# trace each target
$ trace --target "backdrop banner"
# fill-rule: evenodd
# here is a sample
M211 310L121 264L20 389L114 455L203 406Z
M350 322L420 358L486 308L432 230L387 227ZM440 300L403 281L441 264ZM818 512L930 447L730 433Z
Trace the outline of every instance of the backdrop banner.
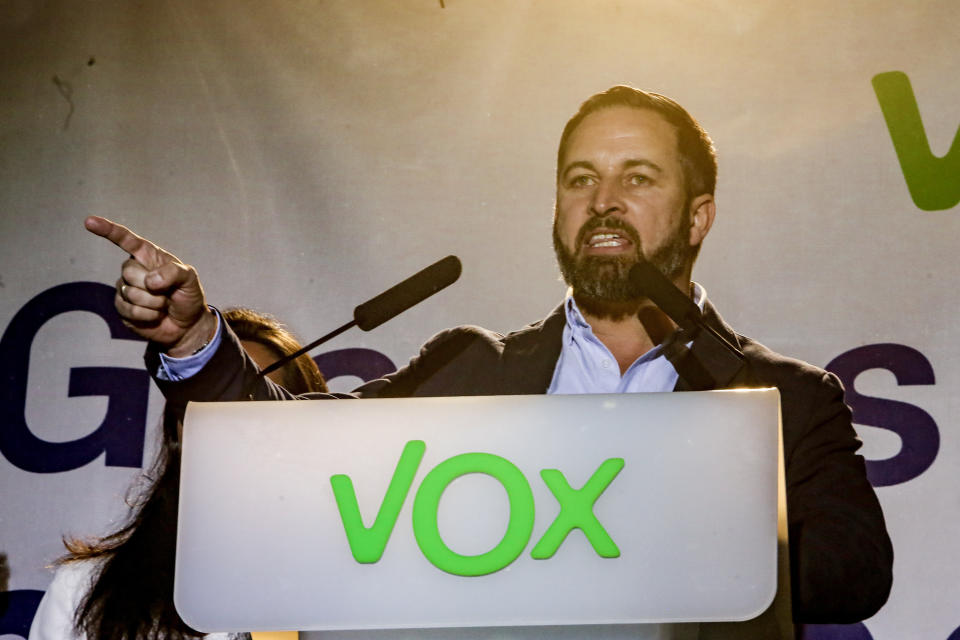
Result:
M111 304L123 252L82 229L85 215L115 219L197 267L213 306L247 306L274 314L306 342L347 322L354 306L447 254L460 256L464 271L459 283L372 332L347 331L314 354L337 391L403 365L434 332L464 323L507 332L542 317L564 296L550 241L557 145L562 127L586 96L620 82L669 95L686 107L714 137L720 163L717 218L693 273L731 326L778 351L832 370L842 379L897 554L891 600L875 617L856 625L808 627L805 637L835 639L960 638L960 503L957 486L960 347L954 315L960 230L960 40L956 36L960 4L940 1L768 2L617 0L455 0L279 2L167 0L163 2L14 0L0 6L0 481L0 548L9 572L0 571L0 640L24 636L39 598L53 577L48 565L63 552L62 535L101 536L122 524L157 451L162 398L142 368L143 343L121 326Z

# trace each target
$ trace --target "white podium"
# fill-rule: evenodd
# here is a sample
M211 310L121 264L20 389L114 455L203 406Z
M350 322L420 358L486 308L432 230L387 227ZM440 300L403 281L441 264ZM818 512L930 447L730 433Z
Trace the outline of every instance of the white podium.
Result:
M348 630L459 628L563 629L567 625L612 625L751 620L769 608L778 588L778 513L783 549L785 541L778 391L766 390L572 396L523 396L282 402L193 403L186 412L174 601L185 622L202 631L287 629Z

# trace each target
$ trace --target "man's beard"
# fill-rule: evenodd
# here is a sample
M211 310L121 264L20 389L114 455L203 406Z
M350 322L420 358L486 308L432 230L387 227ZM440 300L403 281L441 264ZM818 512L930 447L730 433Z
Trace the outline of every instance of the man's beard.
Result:
M581 310L592 316L616 321L638 313L647 300L637 292L629 277L630 269L638 262L645 259L668 278L672 280L687 267L695 248L689 245L689 228L682 217L665 244L656 250L649 258L645 258L638 233L633 227L618 217L592 217L578 232L574 251L570 251L562 242L555 221L553 232L554 248L563 279L573 290L574 299ZM630 239L636 249L633 255L608 256L604 255L582 255L584 244L589 234L600 228L618 231Z

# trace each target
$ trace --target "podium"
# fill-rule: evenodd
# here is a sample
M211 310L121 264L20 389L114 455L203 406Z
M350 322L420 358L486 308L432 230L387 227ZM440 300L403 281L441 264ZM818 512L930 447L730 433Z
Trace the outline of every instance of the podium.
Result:
M327 631L318 637L568 637L617 637L749 637L744 630L757 627L756 637L791 637L779 399L776 389L701 392L565 396L518 396L282 402L192 403L187 410L184 429L174 602L185 622L202 631L292 629Z

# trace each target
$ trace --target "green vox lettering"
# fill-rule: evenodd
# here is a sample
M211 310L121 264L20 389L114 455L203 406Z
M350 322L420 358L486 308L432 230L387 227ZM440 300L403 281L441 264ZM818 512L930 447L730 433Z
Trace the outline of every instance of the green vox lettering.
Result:
M610 458L603 463L580 490L573 490L562 473L555 469L545 469L541 471L541 476L560 504L561 510L557 517L532 551L531 556L536 559L547 559L553 556L570 531L576 528L580 528L600 557L611 558L619 557L620 553L619 549L593 513L593 506L598 498L623 468L625 463L622 458Z
M373 525L369 528L364 527L353 484L349 476L341 474L332 476L330 480L351 551L357 563L375 563L381 558L407 495L426 448L424 441L414 440L406 443Z
M960 126L947 154L939 158L932 154L909 78L904 72L892 71L873 76L872 83L890 134L911 198L917 207L926 211L950 209L960 203Z
M529 543L535 520L534 498L529 483L519 468L505 458L487 453L466 453L449 458L432 469L424 478L414 500L412 518L415 539L424 557L438 568L452 574L466 576L482 576L501 570L516 560ZM487 474L499 481L507 493L510 511L506 533L492 550L476 555L461 555L450 549L442 539L438 524L439 503L445 490L456 478L471 473ZM424 441L414 440L405 445L374 523L370 528L364 527L351 478L343 474L333 475L330 480L353 558L360 563L375 563L381 558L414 479L426 448ZM555 469L542 469L541 476L561 506L561 512L531 552L534 559L551 558L573 528L580 528L600 557L613 558L620 556L618 547L593 513L593 505L625 465L622 457L605 460L581 489L573 490L561 472Z
M532 533L535 515L534 498L528 482L520 470L508 460L495 455L483 453L467 453L450 458L436 466L424 479L414 501L413 514L413 528L418 545L426 558L438 568L452 574L467 576L479 576L496 572L512 563L523 551ZM437 520L437 513L441 496L447 487L454 479L469 473L485 473L497 479L507 491L510 507L510 514L507 529L501 541L489 552L472 556L461 555L449 549L440 536Z

